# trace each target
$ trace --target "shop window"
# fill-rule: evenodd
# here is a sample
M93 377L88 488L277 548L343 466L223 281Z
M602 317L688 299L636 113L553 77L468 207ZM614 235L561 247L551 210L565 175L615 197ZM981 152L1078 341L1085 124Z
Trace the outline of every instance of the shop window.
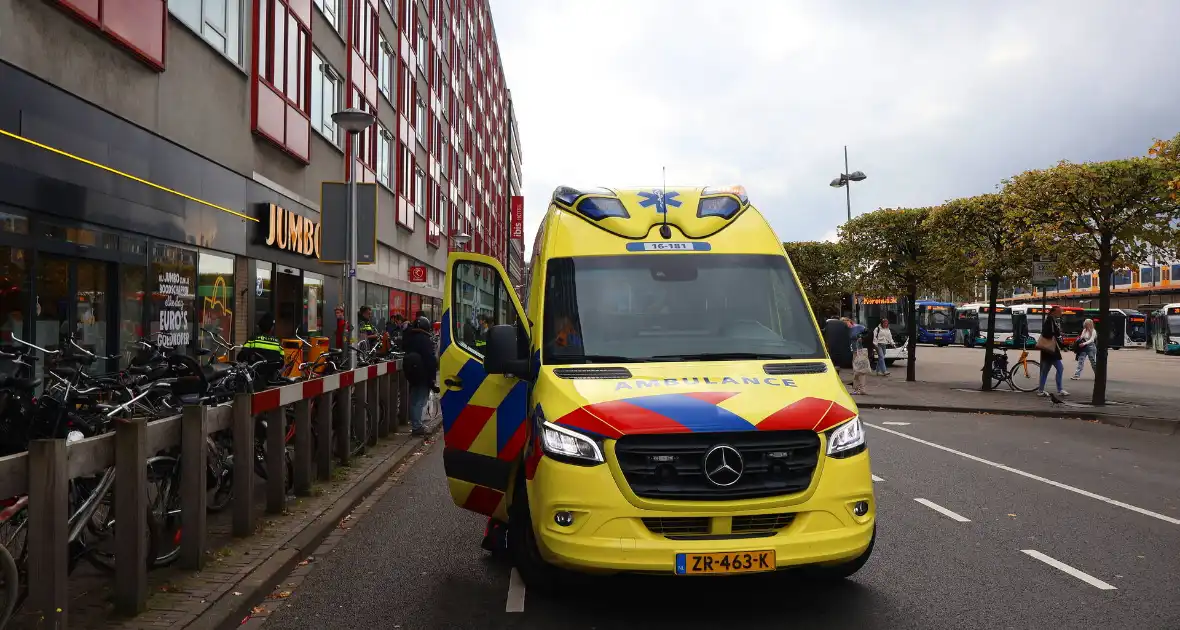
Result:
M408 306L406 293L398 290L389 290L389 306L390 316L400 315L403 318L408 318L407 314Z
M339 109L341 77L330 64L323 60L317 52L313 52L312 58L311 89L311 126L334 145L339 146L339 136L336 125L331 116Z
M147 298L147 267L143 264L124 264L119 266L120 318L119 347L124 349L125 360L129 360L135 353L128 348L137 341L145 337L144 330L145 302Z
M322 336L326 335L326 328L324 324L324 275L304 271L303 284L303 297L305 313L304 322L304 329L307 333L307 337Z
M0 212L0 232L4 232L18 234L29 234L29 222L27 217L10 213Z
M206 330L216 334L227 341L233 342L234 323L233 323L235 296L234 258L203 251L199 253L198 266L199 280L197 298L198 319L200 330L198 334L198 347L218 352L218 347Z
M30 280L27 251L23 249L4 246L0 248L0 315L3 319L3 323L0 327L0 345L7 346L14 344L13 336L23 339L29 339L27 327L25 322L28 308ZM0 373L9 374L8 371L0 370ZM3 362L3 366L7 366L10 362Z
M283 150L304 163L309 162L311 49L310 20L310 3L304 0L255 0L255 13L254 32L257 41L253 63L253 128L255 132L275 143Z
M202 37L209 44L236 64L241 65L241 27L243 12L243 0L168 0L168 9L176 18Z
M51 0L56 4L120 44L153 69L161 71L165 68L165 36L167 25L166 0Z
M194 304L196 277L197 255L195 251L162 243L155 243L152 248L151 270L150 274L152 295L149 316L149 334L162 346L181 349L190 346L193 340Z
M421 296L417 294L409 294L408 299L408 307L411 318L415 319L421 314Z
M273 265L265 261L256 261L256 278L254 290L255 298L254 314L249 323L250 337L257 333L256 324L259 317L264 313L272 313L273 290Z

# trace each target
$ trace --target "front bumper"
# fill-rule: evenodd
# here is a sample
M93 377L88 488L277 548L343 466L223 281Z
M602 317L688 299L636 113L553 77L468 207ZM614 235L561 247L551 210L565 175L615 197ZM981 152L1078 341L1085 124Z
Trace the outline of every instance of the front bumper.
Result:
M673 574L677 553L711 553L775 550L777 568L848 561L862 555L872 539L876 510L867 451L844 459L821 458L809 489L795 495L736 501L652 501L634 496L613 463L586 468L543 458L529 487L530 508L541 554L549 563L584 572L636 572ZM709 533L704 539L678 540L651 531L642 519L709 517ZM779 531L752 537L735 537L731 529L734 516L766 515L792 513L793 520ZM574 523L567 527L557 525L553 516L561 510L574 513ZM853 505L858 501L867 501L870 509L863 517L854 516Z

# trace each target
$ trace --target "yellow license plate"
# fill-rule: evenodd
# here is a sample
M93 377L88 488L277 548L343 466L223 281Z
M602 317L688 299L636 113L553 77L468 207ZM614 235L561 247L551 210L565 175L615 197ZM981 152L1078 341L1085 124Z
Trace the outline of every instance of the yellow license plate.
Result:
M776 569L775 554L774 550L722 553L687 553L677 554L675 573L681 575L704 574L724 574L772 571Z

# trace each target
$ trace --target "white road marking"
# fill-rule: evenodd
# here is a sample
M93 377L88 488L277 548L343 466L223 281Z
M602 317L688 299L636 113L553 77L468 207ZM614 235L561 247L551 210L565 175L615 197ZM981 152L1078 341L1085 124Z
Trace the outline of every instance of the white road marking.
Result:
M1173 524L1180 525L1180 519L1165 515L1132 505L1075 487L998 463L925 440L901 432L867 423L863 423L867 426L919 443L951 453L981 463L1062 489L1066 490L1147 516Z
M885 480L884 479L874 474L872 475L871 475L873 483L874 482L882 482Z
M1117 590L1117 587L1110 584L1072 567L1042 553L1031 549L1020 550L1021 552L1030 556L1095 587L1101 590Z
M902 422L887 421L881 423L885 425L900 426L907 426L911 423L907 422Z
M958 522L965 523L971 520L956 513L950 510L923 498L914 498L915 501Z
M523 612L525 600L526 590L525 585L516 568L512 568L510 576L510 582L507 597L505 612L512 613L516 613Z

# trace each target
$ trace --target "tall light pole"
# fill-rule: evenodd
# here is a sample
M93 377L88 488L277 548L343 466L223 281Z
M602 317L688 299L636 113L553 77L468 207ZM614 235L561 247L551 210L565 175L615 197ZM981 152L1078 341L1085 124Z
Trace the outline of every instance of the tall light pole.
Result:
M847 145L844 145L844 153L845 167L844 172L830 182L830 186L837 188L844 187L846 191L847 220L851 222L850 182L858 182L866 179L866 175L860 171L849 172Z
M359 329L359 317L357 299L357 198L356 175L356 144L359 134L373 125L375 121L375 115L352 107L332 114L332 120L349 134L352 148L348 155L350 162L348 182L349 196L346 231L348 235L347 270L347 286L346 309L352 331L348 338L353 340ZM347 364L350 369L355 369L357 361L354 353L350 350L347 354Z

